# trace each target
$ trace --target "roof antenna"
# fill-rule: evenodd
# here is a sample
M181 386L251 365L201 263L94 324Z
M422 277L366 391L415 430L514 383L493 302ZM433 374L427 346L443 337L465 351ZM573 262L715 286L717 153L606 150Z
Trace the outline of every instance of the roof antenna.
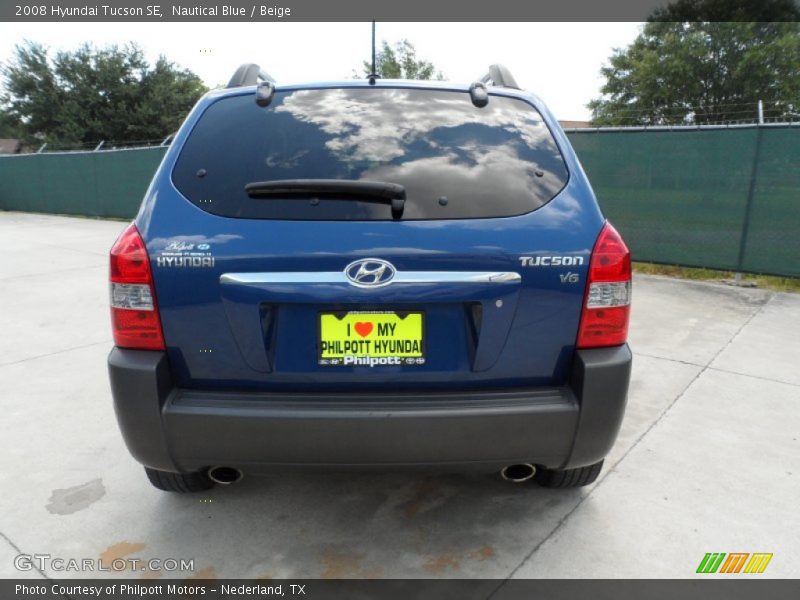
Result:
M371 85L375 85L376 79L380 77L376 72L376 53L375 32L376 28L374 19L372 22L372 51L371 72L368 77L369 83Z

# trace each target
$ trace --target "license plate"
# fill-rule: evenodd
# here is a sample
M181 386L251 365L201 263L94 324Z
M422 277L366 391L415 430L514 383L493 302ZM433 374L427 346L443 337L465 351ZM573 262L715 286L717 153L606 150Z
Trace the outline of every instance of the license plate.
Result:
M371 311L353 311L351 312L328 312L320 314L318 364L324 366L358 366L421 365L425 363L423 312Z

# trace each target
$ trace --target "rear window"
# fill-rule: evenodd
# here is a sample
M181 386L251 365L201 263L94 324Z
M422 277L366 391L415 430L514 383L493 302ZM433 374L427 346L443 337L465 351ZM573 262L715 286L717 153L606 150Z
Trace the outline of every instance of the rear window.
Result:
M402 220L504 217L527 213L549 202L566 184L568 173L558 148L539 112L522 100L492 95L487 107L475 108L466 92L378 87L319 89L278 92L268 108L257 107L253 94L220 99L206 110L184 144L173 172L173 181L182 194L205 211L227 217L300 220L391 220L391 206L350 197L289 197L251 198L245 191L246 183L298 179L338 179L386 182L404 186L407 194Z

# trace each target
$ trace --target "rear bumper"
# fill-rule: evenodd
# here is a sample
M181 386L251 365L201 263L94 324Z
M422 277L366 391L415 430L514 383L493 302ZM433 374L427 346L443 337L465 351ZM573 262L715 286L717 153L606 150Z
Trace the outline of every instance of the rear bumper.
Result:
M126 443L133 457L148 467L170 471L188 471L219 464L253 470L284 466L455 465L493 468L524 461L551 468L582 467L603 459L615 441L624 412L631 366L631 352L626 344L617 348L577 350L569 383L563 387L448 393L338 394L213 392L175 389L165 353L113 348L108 360L115 412Z

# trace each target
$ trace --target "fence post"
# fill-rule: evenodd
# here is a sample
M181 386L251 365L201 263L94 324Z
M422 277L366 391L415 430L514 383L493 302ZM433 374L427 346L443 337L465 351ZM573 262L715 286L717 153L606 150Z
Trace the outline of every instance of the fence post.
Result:
M763 121L761 121L757 127L753 162L748 190L742 227L740 238L736 271L734 277L735 283L740 283L744 260L753 200L757 180L763 133ZM759 110L761 119L761 112Z

